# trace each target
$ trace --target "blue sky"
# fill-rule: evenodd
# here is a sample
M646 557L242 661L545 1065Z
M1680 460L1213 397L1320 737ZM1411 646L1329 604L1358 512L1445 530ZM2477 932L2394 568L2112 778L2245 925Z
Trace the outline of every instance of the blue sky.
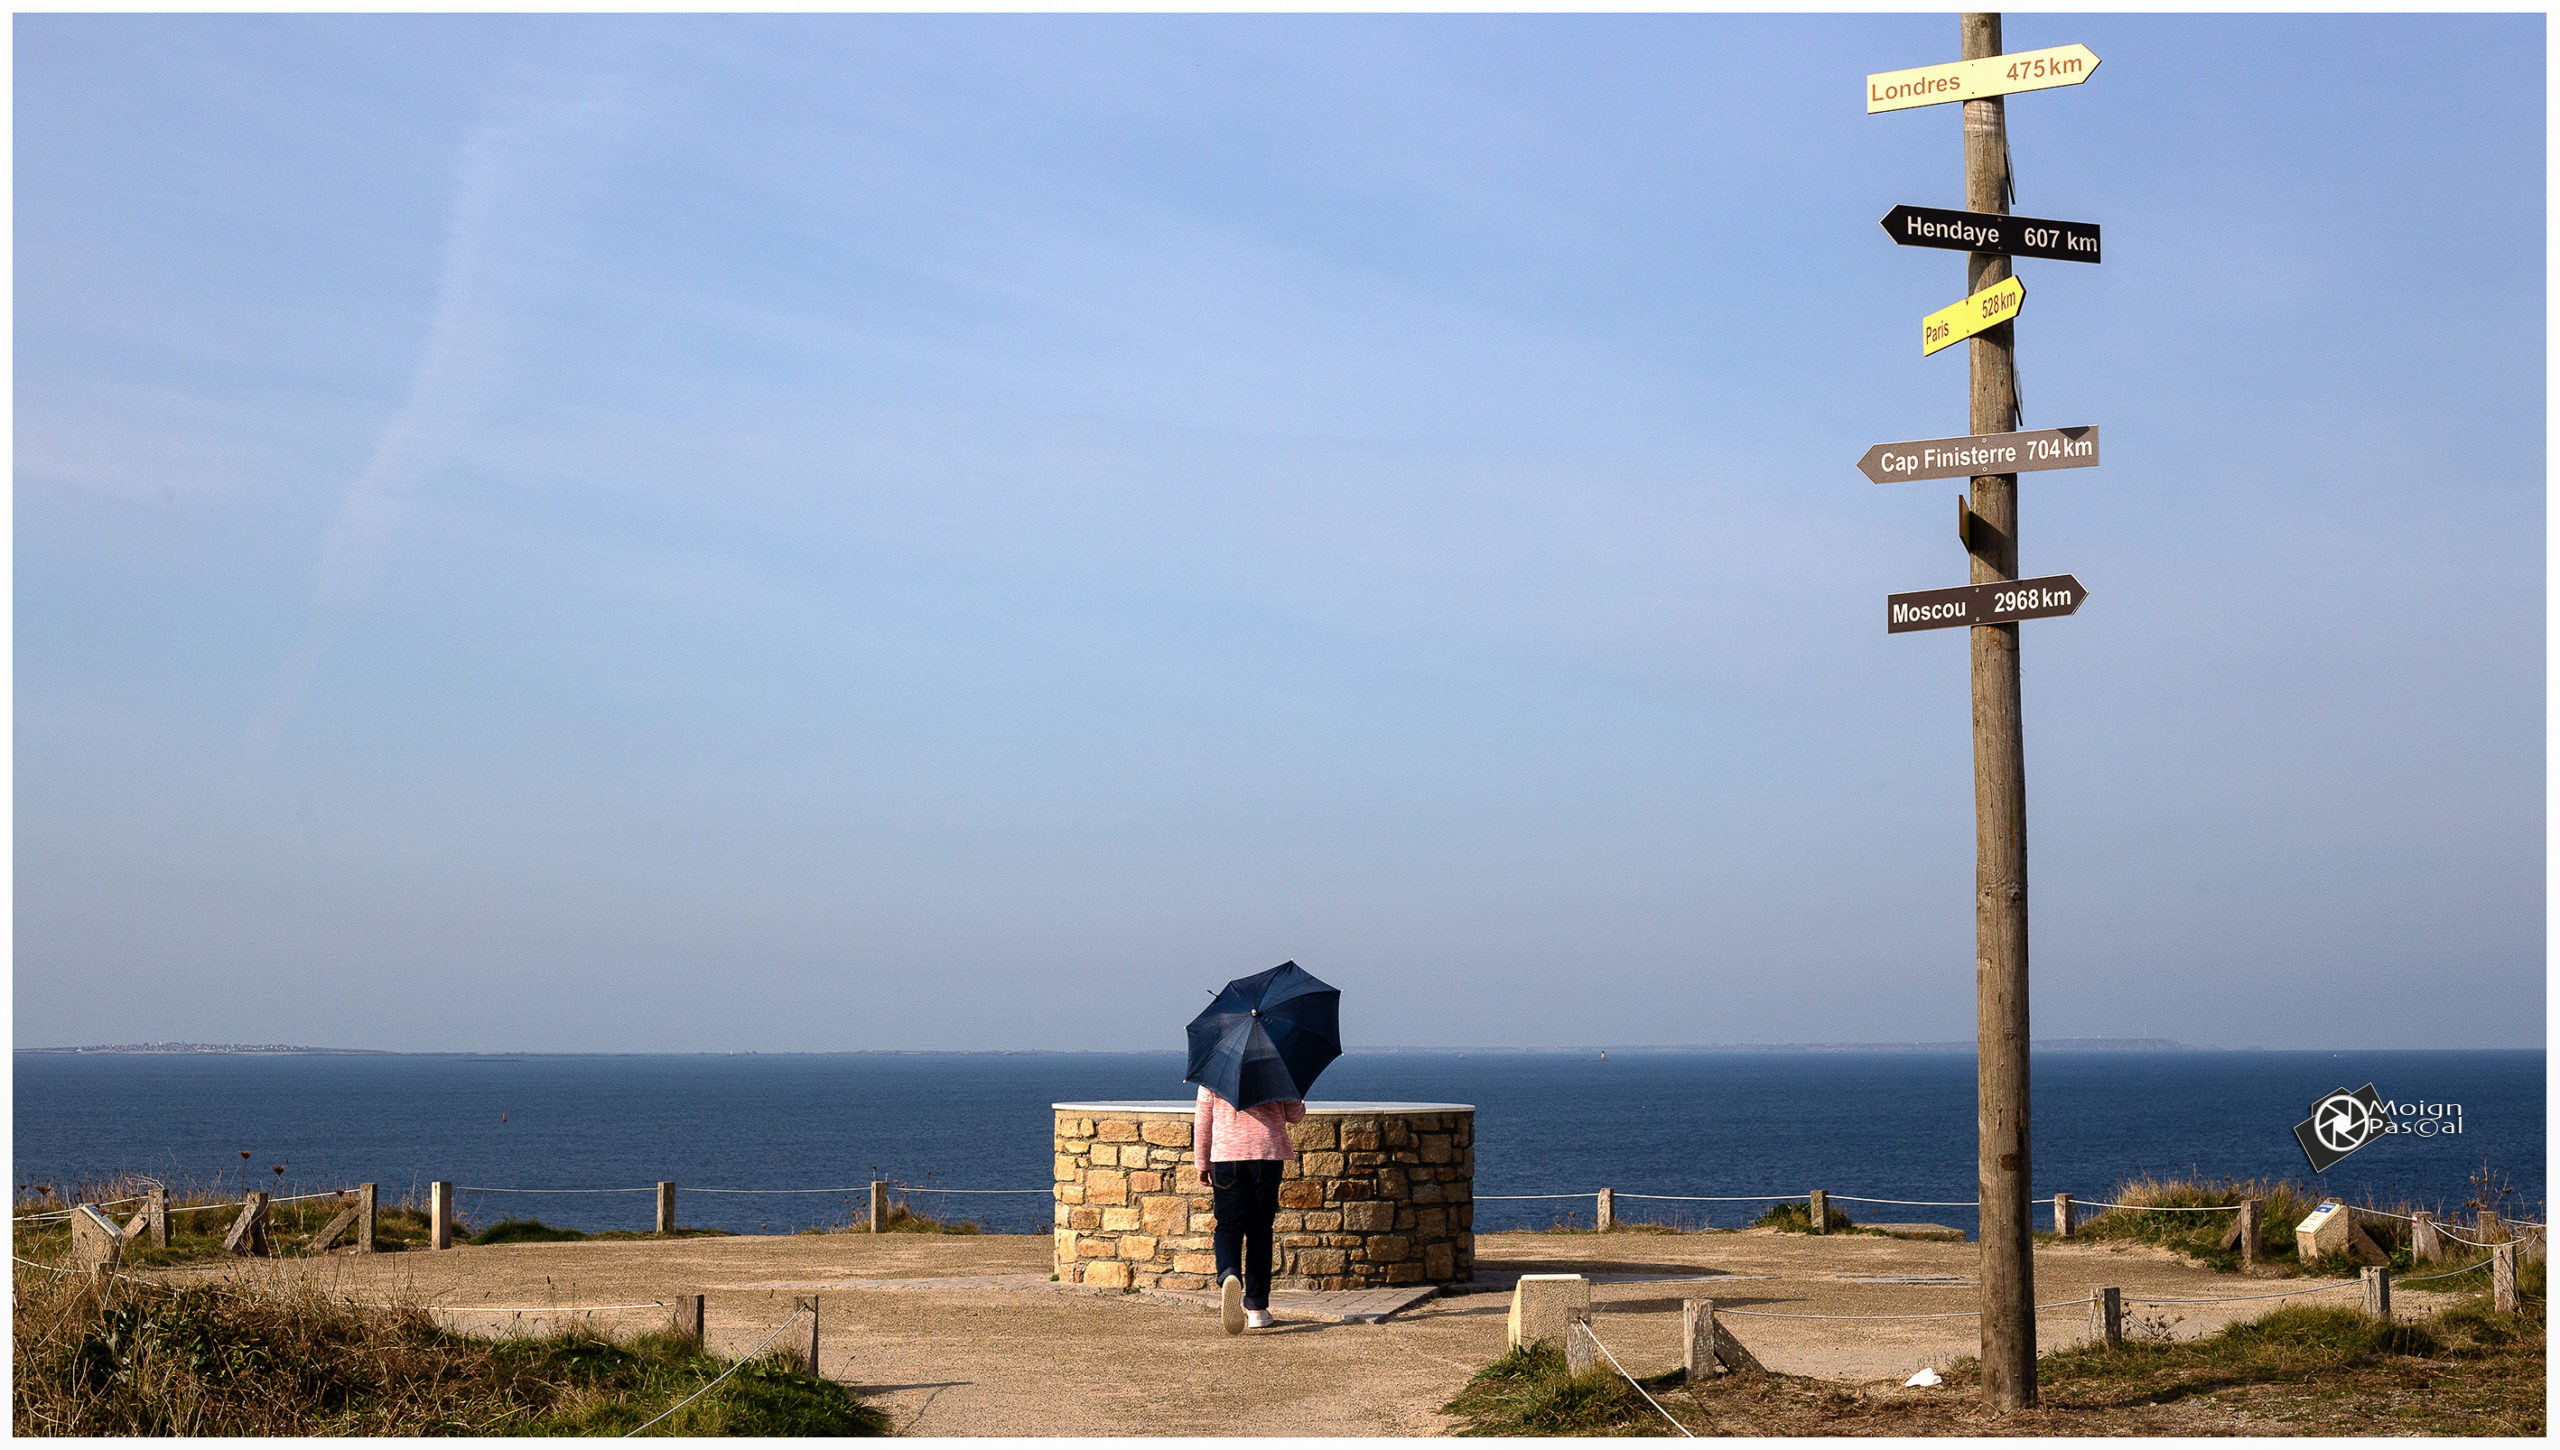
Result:
M434 1049L667 1050L1169 1046L1208 986L1292 957L1341 987L1354 1043L1484 1045L1961 1039L1972 1030L1970 727L1963 632L1886 637L1883 595L1963 582L1948 482L1868 485L1853 464L1870 443L1965 432L1963 350L1919 357L1917 318L1963 294L1960 255L1892 246L1876 223L1893 204L1962 205L1959 107L1864 115L1863 75L1953 57L1953 16L1828 17L18 17L15 23L15 1038L20 1045L172 1038ZM2010 102L2019 212L2102 223L2103 266L2029 261L2018 347L2027 425L2100 424L2105 464L2023 483L2024 567L2086 583L2080 615L2023 627L2037 1035L2163 1036L2218 1046L2539 1046L2544 1022L2545 181L2543 18L2011 16L2008 49L2085 42L2104 60L2088 84Z

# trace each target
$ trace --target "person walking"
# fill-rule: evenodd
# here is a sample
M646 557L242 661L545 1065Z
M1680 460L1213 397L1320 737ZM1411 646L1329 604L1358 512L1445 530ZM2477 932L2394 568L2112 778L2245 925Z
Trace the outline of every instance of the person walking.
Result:
M1306 1116L1303 1100L1269 1101L1241 1111L1204 1084L1198 1090L1195 1109L1194 1166L1211 1191L1215 1220L1214 1249L1223 1325L1229 1335L1272 1326L1269 1297L1274 1258L1273 1228L1283 1164L1296 1158L1288 1127Z

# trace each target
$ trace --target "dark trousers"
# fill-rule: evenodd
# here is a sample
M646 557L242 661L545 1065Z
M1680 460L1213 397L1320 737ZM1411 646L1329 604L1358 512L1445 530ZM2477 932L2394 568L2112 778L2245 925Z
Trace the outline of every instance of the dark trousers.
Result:
M1214 1245L1218 1282L1233 1272L1244 1281L1244 1307L1267 1311L1273 1267L1273 1223L1277 1210L1282 1163L1273 1159L1212 1163L1210 1180L1215 1220Z

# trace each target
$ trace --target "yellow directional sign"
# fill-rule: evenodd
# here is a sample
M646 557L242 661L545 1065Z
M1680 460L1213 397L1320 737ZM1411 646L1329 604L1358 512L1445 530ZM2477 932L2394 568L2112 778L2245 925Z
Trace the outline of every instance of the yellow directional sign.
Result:
M1919 106L1991 97L2017 92L2077 84L2087 79L2101 61L2083 45L2076 44L2059 47L1868 75L1867 111L1871 114Z
M1928 315L1923 319L1923 356L1927 356L1955 342L1972 336L2017 316L2022 307L2025 291L2022 280L2015 276Z

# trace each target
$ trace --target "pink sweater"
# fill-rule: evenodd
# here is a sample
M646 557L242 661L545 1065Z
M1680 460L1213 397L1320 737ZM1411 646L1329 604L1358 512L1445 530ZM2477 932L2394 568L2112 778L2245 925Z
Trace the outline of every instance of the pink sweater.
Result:
M1204 1086L1198 1089L1195 1114L1194 1164L1256 1160L1291 1161L1296 1155L1286 1127L1304 1118L1306 1111L1303 1101L1271 1102L1240 1111Z

